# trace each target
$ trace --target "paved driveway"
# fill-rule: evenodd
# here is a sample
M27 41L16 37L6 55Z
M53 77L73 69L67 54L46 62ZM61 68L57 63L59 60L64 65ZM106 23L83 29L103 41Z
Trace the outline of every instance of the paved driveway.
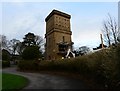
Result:
M16 67L9 67L11 68L6 68L1 71L8 73L17 74L25 77L29 79L30 82L27 87L23 88L26 89L90 89L80 80L75 79L71 78L68 78L60 76L55 76L47 74L35 73L20 72L16 70Z

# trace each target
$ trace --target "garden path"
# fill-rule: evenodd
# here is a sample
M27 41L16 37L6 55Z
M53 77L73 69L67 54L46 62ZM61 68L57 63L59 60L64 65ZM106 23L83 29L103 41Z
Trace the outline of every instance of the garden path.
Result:
M2 72L15 74L23 76L29 79L30 83L24 88L23 87L23 91L25 89L91 89L82 81L77 79L69 78L61 76L56 76L48 74L35 73L25 72L20 72L16 70L17 68L16 66L12 66L14 67L4 68L2 71Z

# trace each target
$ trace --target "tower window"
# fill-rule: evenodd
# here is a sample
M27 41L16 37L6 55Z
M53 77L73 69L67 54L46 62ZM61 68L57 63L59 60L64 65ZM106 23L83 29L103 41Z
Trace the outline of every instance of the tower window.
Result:
M68 45L60 44L59 47L59 51L62 52L66 52L67 48L68 50Z
M63 42L65 42L65 37L63 35Z

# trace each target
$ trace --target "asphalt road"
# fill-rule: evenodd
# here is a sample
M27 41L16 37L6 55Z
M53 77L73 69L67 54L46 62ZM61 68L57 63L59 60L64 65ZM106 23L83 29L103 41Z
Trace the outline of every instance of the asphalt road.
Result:
M24 88L22 89L91 89L82 81L77 79L69 78L61 76L56 76L48 74L34 73L21 72L17 71L15 66L13 67L11 67L3 69L2 72L15 74L23 76L29 79L30 83Z

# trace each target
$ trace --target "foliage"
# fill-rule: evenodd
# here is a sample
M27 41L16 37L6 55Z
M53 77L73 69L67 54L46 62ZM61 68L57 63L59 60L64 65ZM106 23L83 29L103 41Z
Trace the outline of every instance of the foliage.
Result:
M73 52L75 55L75 57L79 56L80 54L79 50L74 50Z
M73 54L74 52L76 57L81 55L81 56L86 54L90 52L90 48L86 46L83 46L79 47L79 49L73 51Z
M30 33L26 34L24 38L22 39L24 39L23 43L23 45L28 46L29 46L33 45L38 46L40 47L43 42L43 38L41 36L35 35L33 34L35 33Z
M10 41L9 41L5 35L0 35L1 39L0 42L1 48L8 50L9 50Z
M96 82L104 86L102 87L113 88L119 88L120 86L120 68L120 45L119 43L116 47L114 46L110 48L106 49L103 49L94 53L87 55L81 56L71 59L58 60L52 61L42 61L38 64L37 69L34 63L34 61L30 62L25 61L27 62L21 61L19 64L19 68L22 70L28 70L43 71L57 71L68 72L77 73L82 75L86 77L92 78L96 80Z
M29 81L27 81L29 80L24 77L17 75L5 73L2 73L2 83L3 81L2 86L2 91L7 91L12 90L13 91L17 91L21 89L27 85Z
M3 49L2 52L2 65L3 69L5 67L10 67L10 61L11 57L9 52L7 50Z
M3 49L2 52L2 60L10 61L10 54L7 50Z
M44 45L44 41L42 37L37 35L35 35L35 44L40 47Z
M12 53L10 54L14 55L15 55L15 54L17 51L18 45L20 41L16 39L12 39L11 41L10 39L10 49Z
M90 50L90 48L86 46L81 46L79 49L80 53L83 54L87 54Z
M18 45L20 41L16 39L8 40L6 36L2 35L0 35L0 36L2 40L0 40L1 49L4 49L9 51L12 56L16 54L18 49L19 45Z
M35 61L31 60L23 60L19 61L18 67L20 68L18 69L25 71L23 70L28 70L33 71L31 70L36 70L36 68Z
M0 47L1 45L0 50L4 49L9 51L10 53L11 55L12 53L12 57L15 57L13 56L17 54L21 56L25 48L29 46L38 46L41 53L42 52L44 51L44 41L42 37L34 34L35 33L28 33L28 35L27 33L23 39L24 39L21 43L20 41L16 39L8 40L6 36L2 35L0 35L1 39L0 40Z
M10 61L2 61L2 68L9 67L10 67Z
M39 48L38 46L29 46L25 48L22 54L22 58L26 60L38 59L40 57L40 53Z
M42 49L44 45L44 42L42 37L34 34L35 33L29 33L27 34L26 34L24 38L22 39L24 39L22 43L21 41L18 45L19 45L18 52L18 53L22 55L24 50L29 49L26 47L34 46L38 47L40 51L40 53L41 53L43 49ZM32 48L32 50L33 50L33 49Z
M28 46L33 45L35 45L35 35L32 33L28 33L28 35L27 33L23 39L25 40L23 41L24 45Z
M20 41L16 39L12 39L11 41L10 39L10 44L9 49L11 52L11 60L14 61L15 61L15 56L17 52L19 45Z
M25 48L25 47L22 42L18 42L17 45L17 50L16 48L17 53L21 56L23 51Z

